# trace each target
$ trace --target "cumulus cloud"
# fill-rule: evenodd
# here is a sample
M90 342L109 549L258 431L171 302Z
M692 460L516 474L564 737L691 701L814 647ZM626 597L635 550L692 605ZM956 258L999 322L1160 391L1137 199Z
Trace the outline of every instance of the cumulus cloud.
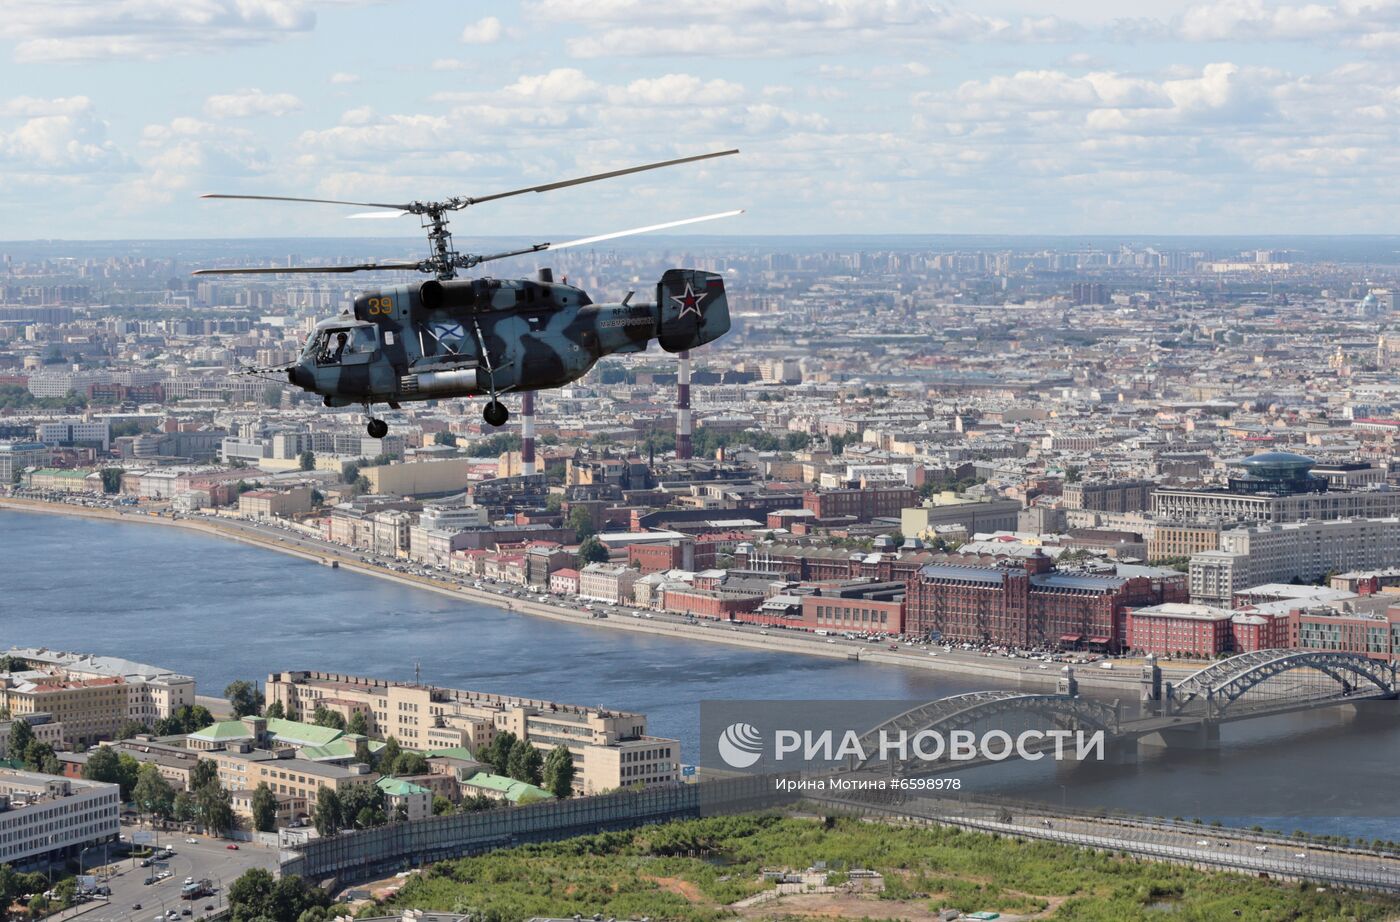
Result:
M8 171L16 173L71 174L121 172L130 168L131 161L108 137L108 124L98 116L90 101L85 97L46 99L19 97L0 105L0 116L22 119L7 130L0 125L0 162Z
M153 59L173 54L194 53L272 41L313 29L316 21L310 0L199 0L195 2L172 2L168 0L46 0L42 3L8 0L0 5L5 19L5 36L15 42L15 58L22 62L65 62L119 58Z
M345 72L337 72L330 75L329 82L334 85L350 85L358 83L361 78L356 74Z
M861 47L886 53L890 47L926 48L929 42L1062 42L1085 33L1082 27L1054 16L1038 16L1013 19L987 15L967 9L912 0L717 0L688 8L684 17L677 17L672 7L639 0L605 0L583 4L562 0L535 0L526 9L538 22L575 22L587 31L567 41L568 51L579 58L680 56L741 57L829 54Z
M229 94L215 95L207 98L204 105L205 114L214 118L244 118L256 116L266 116L281 117L301 110L302 104L297 97L289 93L266 93L259 89L248 89Z
M503 36L504 32L501 21L493 16L488 16L466 26L461 34L460 39L463 43L481 45L497 43Z

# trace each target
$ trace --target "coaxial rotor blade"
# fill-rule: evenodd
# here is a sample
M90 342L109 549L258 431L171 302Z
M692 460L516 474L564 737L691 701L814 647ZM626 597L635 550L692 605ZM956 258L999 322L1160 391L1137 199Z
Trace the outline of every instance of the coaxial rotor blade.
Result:
M549 250L556 250L588 244L717 219L740 215L744 213L743 209L729 211L652 225L587 237L560 243L542 243L523 249L477 257L470 257L473 265L482 262Z
M383 264L363 264L343 266L268 267L211 268L195 270L191 275L200 276L207 275L270 274L349 273L364 271L422 271L423 267L417 263L385 263Z
M601 180L665 167L715 158L739 153L738 148L720 151L657 162L529 187L481 196L458 199L453 201L459 208L480 203L533 192L543 192Z
M321 199L283 196L228 194L204 194L199 197L205 199L222 199L295 202L332 204L389 209L401 211L407 211L411 206L406 204L394 204Z
M411 212L399 210L397 211L385 211L363 212L356 213L346 216L348 219L392 219L405 216L411 214Z

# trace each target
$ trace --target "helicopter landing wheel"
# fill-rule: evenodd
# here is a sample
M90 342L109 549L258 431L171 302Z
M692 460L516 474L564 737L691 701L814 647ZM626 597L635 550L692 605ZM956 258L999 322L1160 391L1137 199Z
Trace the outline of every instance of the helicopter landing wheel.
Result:
M493 399L483 408L483 417L486 423L492 426L498 427L504 425L509 419L509 411L499 400Z
M384 420L373 418L367 422L367 432L370 437L376 439L382 439L388 434L388 425Z

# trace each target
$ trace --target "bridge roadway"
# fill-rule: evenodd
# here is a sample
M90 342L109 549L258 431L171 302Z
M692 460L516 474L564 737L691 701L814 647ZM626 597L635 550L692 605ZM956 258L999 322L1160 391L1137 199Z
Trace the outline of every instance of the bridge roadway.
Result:
M881 803L878 799L831 793L807 795L809 799L871 817L886 817L894 821L940 825L1048 841L1203 868L1385 892L1400 892L1400 855L1364 849L1325 845L1275 834L1123 816L1091 816L1035 805L1006 805L911 797L896 803Z

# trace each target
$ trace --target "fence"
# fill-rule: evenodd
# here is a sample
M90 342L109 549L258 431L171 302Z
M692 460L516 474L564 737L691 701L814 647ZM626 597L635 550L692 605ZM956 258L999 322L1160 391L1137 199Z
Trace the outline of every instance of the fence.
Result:
M282 874L318 879L334 876L345 882L368 879L427 864L495 849L700 816L704 812L739 812L771 806L774 801L773 780L766 776L748 776L698 784L684 784L471 813L439 816L308 841L281 864Z

